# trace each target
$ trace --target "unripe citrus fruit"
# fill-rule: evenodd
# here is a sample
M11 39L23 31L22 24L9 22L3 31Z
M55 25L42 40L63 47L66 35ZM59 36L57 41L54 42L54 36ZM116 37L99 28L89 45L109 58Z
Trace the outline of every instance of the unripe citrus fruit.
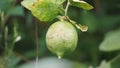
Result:
M59 59L63 56L63 54L72 52L73 51L74 51L77 45L78 37L76 30L72 24L66 21L59 21L54 23L53 23L48 30L46 37L46 41L48 49L53 53L57 55Z

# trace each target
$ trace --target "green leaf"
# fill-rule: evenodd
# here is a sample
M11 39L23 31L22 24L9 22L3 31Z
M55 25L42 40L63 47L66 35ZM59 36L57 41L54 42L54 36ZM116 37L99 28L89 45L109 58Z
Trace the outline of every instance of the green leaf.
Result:
M20 3L26 8L30 10L31 10L31 6L36 2L38 1L36 0L25 0Z
M84 1L76 0L70 0L70 4L73 6L75 6L86 10L90 10L93 9L93 6Z
M98 68L111 68L111 64L110 63L105 61L106 60L103 60Z
M32 5L32 10L31 11L34 16L41 21L48 22L52 21L57 15L58 11L59 11L58 6L59 5L54 4L49 0L43 1L45 0L40 0L40 1L35 3L33 7Z
M120 30L115 30L117 31L114 31L107 33L104 40L100 45L99 49L102 51L111 51L120 50Z
M59 13L61 4L66 0L36 0L38 1L34 0L36 1L30 1L32 0L28 1L24 0L21 4L32 12L33 16L35 16L38 20L46 22L49 22L53 20L57 15Z

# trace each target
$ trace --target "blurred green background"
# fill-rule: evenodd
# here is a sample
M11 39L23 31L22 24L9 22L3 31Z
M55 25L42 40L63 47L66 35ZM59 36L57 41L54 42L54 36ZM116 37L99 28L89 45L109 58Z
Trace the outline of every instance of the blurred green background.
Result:
M94 67L95 68L99 66L101 68L116 68L120 68L120 43L120 0L84 0L94 6L94 9L89 11L88 11L74 7L71 6L68 13L69 17L74 20L81 24L86 25L89 27L88 31L86 32L82 32L79 30L77 30L79 36L78 45L75 51L71 54L66 55L62 58L75 62L77 62L74 68L90 68ZM41 59L47 57L54 57L55 55L50 52L47 48L46 46L45 39L46 33L49 27L52 23L56 21L56 20L50 23L46 23L38 21L36 18L34 18L30 12L22 6L21 5L21 1L23 0L0 0L0 10L4 12L4 16L1 16L0 29L0 68L4 68L4 65L6 57L8 57L8 68L17 68L22 64L26 63L32 60L35 60L36 56L36 36L35 25L37 22L38 26L38 31L39 53L39 59ZM21 36L21 40L15 43L14 46L13 51L9 57L7 56L6 55L7 50L11 49L12 47L12 43L16 32L17 34L17 36ZM7 38L8 49L5 49L6 40ZM8 34L6 39L5 35L6 37L5 33L7 32L6 25L8 28ZM3 14L0 11L1 15ZM111 66L109 67L109 63Z

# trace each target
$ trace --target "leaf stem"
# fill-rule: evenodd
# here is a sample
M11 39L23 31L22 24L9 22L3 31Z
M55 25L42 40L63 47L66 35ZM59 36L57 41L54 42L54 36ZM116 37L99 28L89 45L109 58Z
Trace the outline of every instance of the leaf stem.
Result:
M79 29L83 32L86 32L88 29L88 27L80 24L77 24L75 21L71 20L67 15L66 17L70 23L72 23L75 27Z
M65 10L65 16L67 16L68 9L70 5L70 1L68 0L67 0L67 4Z

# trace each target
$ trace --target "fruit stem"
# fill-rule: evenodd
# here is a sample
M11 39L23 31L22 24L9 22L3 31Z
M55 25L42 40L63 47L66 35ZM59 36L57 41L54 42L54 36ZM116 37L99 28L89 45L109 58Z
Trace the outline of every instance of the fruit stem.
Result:
M67 4L65 10L65 16L67 16L67 12L70 5L70 2L71 1L67 0Z
M60 16L55 17L61 21L69 20L65 17L67 16L62 16L58 15Z

